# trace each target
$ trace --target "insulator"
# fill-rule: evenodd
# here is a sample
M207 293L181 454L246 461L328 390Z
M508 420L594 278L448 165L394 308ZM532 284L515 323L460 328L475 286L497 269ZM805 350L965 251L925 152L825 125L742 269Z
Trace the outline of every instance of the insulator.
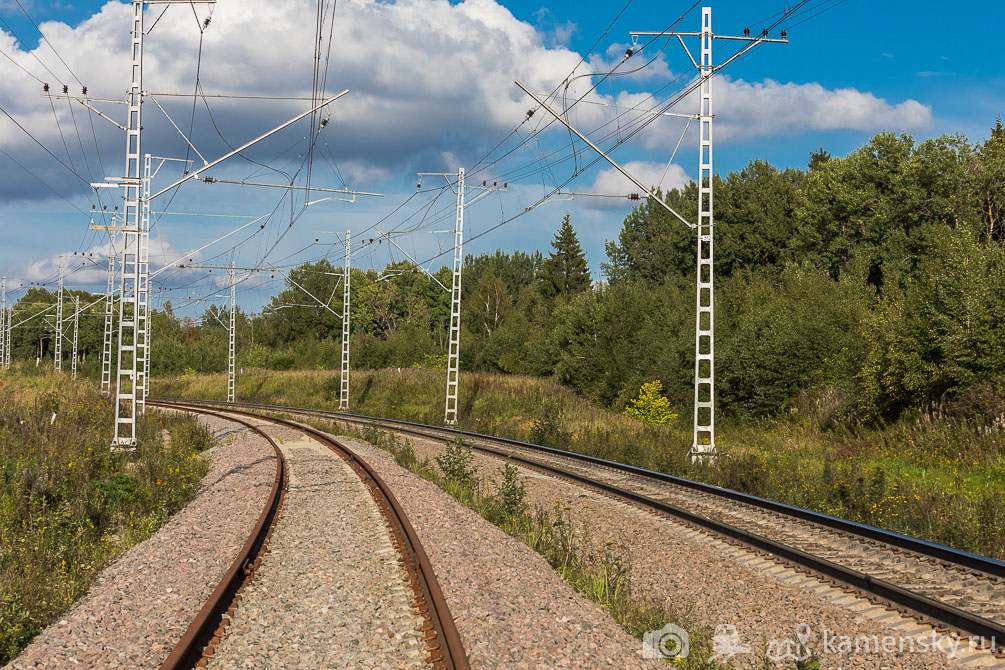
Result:
M493 187L497 187L497 182L493 182Z
M63 88L63 93L66 94L68 93L68 85L66 85L64 84L62 88Z
M204 19L203 24L203 28L207 28L210 25L211 21L211 16L210 18L209 16Z
M45 92L49 92L49 85L48 83L44 83L43 86L43 91Z
M487 186L487 181L485 180L483 180L483 184L482 185L483 187Z
M786 30L782 30L781 33L781 37L782 39L786 39L787 37L787 32Z
M750 33L750 31L749 27L748 27L744 29L744 36L749 37Z
M763 29L762 32L762 37L767 37L768 35L768 31L767 29Z
M88 88L87 86L83 86L82 89L82 95L84 95L86 96L88 92Z
M506 182L504 182L504 187L502 188L506 188L508 187L508 183Z
M534 115L535 111L534 109L530 109L527 113L525 121L527 119L529 119Z
M634 54L634 50L632 48L628 48L625 53L625 59L629 58Z

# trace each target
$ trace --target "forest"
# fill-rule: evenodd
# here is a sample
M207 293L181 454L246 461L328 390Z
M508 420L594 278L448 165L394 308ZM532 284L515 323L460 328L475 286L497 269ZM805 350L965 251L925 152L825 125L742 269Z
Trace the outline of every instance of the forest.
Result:
M742 422L803 414L821 425L879 425L915 411L937 411L999 427L1005 413L1005 132L999 119L986 140L974 144L960 134L917 141L909 135L883 132L842 158L821 149L811 154L805 169L779 169L759 159L724 177L715 176L716 384L719 415ZM551 378L597 405L620 412L645 383L658 379L675 412L690 417L694 361L695 233L672 219L657 203L643 200L625 217L617 238L606 243L606 261L591 272L569 215L556 222L556 235L548 253L519 251L467 256L463 268L461 369ZM407 262L376 270L352 270L350 351L353 368L444 367L450 294ZM308 299L291 281L260 314L238 313L236 338L238 367L339 370L341 319ZM169 301L153 312L152 376L226 370L226 318L213 306L198 320L176 317ZM104 304L100 301L81 317L79 351L81 373L99 375ZM12 331L12 357L17 360L51 357L51 325L37 317ZM318 296L335 292L341 269L322 259L290 270L289 278ZM16 324L56 301L49 288L31 288L14 307ZM659 195L688 219L697 218L697 187L694 183ZM443 266L435 275L449 287L451 270ZM81 306L102 297L80 293ZM73 314L69 297L63 313Z

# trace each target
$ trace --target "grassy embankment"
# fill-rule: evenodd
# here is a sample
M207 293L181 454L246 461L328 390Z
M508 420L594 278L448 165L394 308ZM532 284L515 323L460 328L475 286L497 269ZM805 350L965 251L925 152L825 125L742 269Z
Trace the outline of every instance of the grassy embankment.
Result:
M197 454L210 445L210 434L192 419L150 411L138 424L139 445L134 455L111 452L113 408L94 383L26 366L0 374L0 642L0 665L14 657L38 632L84 594L99 571L124 550L150 536L191 497L208 466Z
M997 558L1005 558L1005 443L1001 424L986 426L926 414L880 429L821 429L816 421L802 416L752 425L720 422L717 429L718 460L712 465L692 465L687 456L691 440L689 416L679 418L676 426L651 426L596 407L550 380L480 373L462 373L460 383L460 424L465 429L546 444L696 479L820 511ZM350 404L353 412L437 424L442 422L445 373L432 369L353 371ZM273 372L251 369L237 378L236 394L240 400L328 409L338 407L339 373L324 371ZM194 375L155 380L153 388L156 395L224 400L226 375Z

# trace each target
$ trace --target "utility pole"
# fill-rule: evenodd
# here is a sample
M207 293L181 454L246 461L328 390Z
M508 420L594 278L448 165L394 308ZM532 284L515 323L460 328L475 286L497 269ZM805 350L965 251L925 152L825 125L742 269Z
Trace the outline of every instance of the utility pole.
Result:
M349 347L350 325L350 230L346 230L345 241L345 254L343 279L344 287L342 325L340 399L338 411L349 411Z
M461 302L461 276L463 256L463 215L465 207L473 204L493 191L503 190L508 186L498 187L497 183L489 184L485 182L469 187L485 191L469 202L465 203L465 172L462 167L455 173L419 172L419 188L421 188L421 177L427 175L442 176L457 196L455 227L453 231L454 235L454 246L451 297L451 309L448 346L447 378L444 421L445 425L457 425L457 416L459 369L460 308ZM449 177L456 177L456 188L450 181ZM391 236L383 235L393 244Z
M13 307L7 308L6 325L6 335L4 339L3 365L4 369L9 369L11 364L11 344L13 311Z
M692 64L699 72L699 113L695 115L673 114L664 110L655 113L668 116L679 116L689 119L681 140L692 120L699 120L698 223L692 223L678 213L637 178L570 124L562 112L555 110L518 80L518 86L548 112L645 193L649 200L658 204L678 220L698 232L697 259L694 419L691 455L693 461L715 456L714 429L714 333L713 220L712 114L711 78L730 63L763 42L788 43L785 31L781 31L781 39L769 38L766 28L759 36L752 37L748 28L742 36L715 35L711 28L711 9L703 6L700 32L685 32L665 30L660 32L630 32L634 46L639 36L668 37L676 36ZM718 66L712 65L712 45L714 39L734 40L748 43ZM683 39L687 36L700 38L700 61L695 61ZM630 48L626 60L635 52Z
M447 382L444 421L445 425L456 425L457 421L460 321L461 287L461 273L463 257L463 216L465 191L464 186L464 168L459 168L457 175L457 197L452 280L447 370Z
M6 323L7 316L6 299L6 276L0 277L0 366L6 370L4 354L6 347L7 326Z
M228 370L228 384L227 401L231 403L235 401L235 344L236 300L235 264L233 260L228 271L230 282L229 337Z
M114 299L115 253L110 253L108 261L105 307L105 317L103 339L101 385L101 391L110 391L111 379L111 359L112 359Z
M712 124L713 118L711 79L716 72L762 42L787 43L785 30L781 32L781 39L769 38L766 28L759 36L751 36L748 28L742 36L717 35L712 32L711 7L702 7L700 32L675 32L691 63L699 71L699 109L696 118L699 122L698 145L698 196L695 353L693 439L691 454L692 461L715 457L714 352L714 204L713 139ZM717 66L712 63L713 43L715 39L742 41L749 43ZM698 37L700 42L699 61L695 61L683 39L684 36ZM666 32L633 32L629 33L635 41L639 36L665 36Z
M63 255L60 254L58 264L58 281L56 311L56 320L54 352L54 367L57 372L61 372L63 328L63 287L64 265Z
M137 281L136 302L136 348L135 357L137 381L135 385L136 399L136 416L142 416L145 412L145 404L147 393L147 375L149 368L149 338L150 332L149 313L149 237L151 154L145 154L139 206L139 227L136 276Z
M79 326L79 295L74 294L74 301L73 331L72 348L71 373L73 379L75 379L77 375L78 338Z
M139 381L138 363L140 294L141 289L140 270L142 253L139 203L141 192L141 120L144 19L144 0L132 0L130 84L127 93L126 151L124 180L123 239L116 375L116 391L113 446L131 448L136 446L137 396Z

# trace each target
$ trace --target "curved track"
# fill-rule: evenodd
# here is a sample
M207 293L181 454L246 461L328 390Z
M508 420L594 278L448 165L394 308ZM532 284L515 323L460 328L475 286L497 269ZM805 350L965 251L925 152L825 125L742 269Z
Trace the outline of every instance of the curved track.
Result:
M658 513L667 514L854 589L869 598L931 623L982 638L982 645L1000 654L1005 651L1005 566L1003 562L869 526L721 488L613 462L508 439L402 421L308 409L246 403L234 404L259 411L292 413L363 425L375 425L388 430L437 440L461 438L475 450L521 463L549 474L569 479ZM227 403L199 403L203 406L223 406Z
M151 400L150 405L210 415L241 424L269 441L277 455L277 475L272 494L248 542L176 647L162 665L162 670L170 670L194 667L203 657L212 655L214 645L225 632L224 614L233 606L234 597L251 576L261 560L261 551L276 519L286 481L285 462L281 449L266 432L246 419L263 420L295 430L324 445L348 463L369 489L389 527L413 592L416 611L426 620L423 627L426 661L435 668L447 670L469 670L468 661L453 619L431 565L415 531L392 492L372 468L345 446L323 433L297 423L244 411L231 407L213 411L190 401Z

